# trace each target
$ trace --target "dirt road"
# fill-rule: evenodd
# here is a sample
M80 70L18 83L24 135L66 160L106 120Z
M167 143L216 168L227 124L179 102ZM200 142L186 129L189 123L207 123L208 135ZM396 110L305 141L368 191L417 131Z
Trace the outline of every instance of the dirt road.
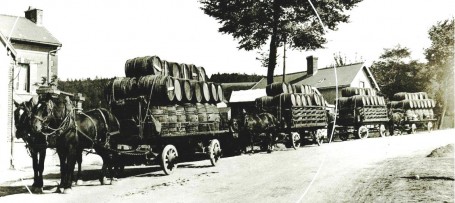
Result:
M75 186L71 194L58 194L52 193L58 180L58 174L49 174L45 177L46 183L45 194L37 195L29 195L19 181L0 186L2 190L9 190L11 195L0 197L0 202L22 202L30 200L34 202L189 202L334 202L407 201L413 199L383 199L381 195L390 195L387 191L381 190L375 193L376 188L382 188L381 183L378 179L384 175L392 176L391 172L405 166L396 163L406 163L410 162L419 164L418 160L424 159L433 149L455 142L455 130L433 132L382 138L370 138L363 140L336 141L329 144L304 146L297 150L289 149L281 151L276 151L271 154L261 153L226 158L222 159L217 167L211 167L209 160L181 163L177 171L170 176L166 176L158 167L130 167L125 170L125 177L121 178L112 185L101 186L96 179L98 171L94 170L94 166L84 166L84 183L80 186ZM427 163L422 170L430 168L454 171L453 157L444 165L438 165L437 159ZM446 194L449 201L453 202L453 173L446 173L449 190ZM396 178L412 177L414 173L410 169L398 171L409 173ZM413 198L412 195L403 195L402 198ZM25 182L31 185L32 181L28 178ZM398 159L402 162L391 162Z

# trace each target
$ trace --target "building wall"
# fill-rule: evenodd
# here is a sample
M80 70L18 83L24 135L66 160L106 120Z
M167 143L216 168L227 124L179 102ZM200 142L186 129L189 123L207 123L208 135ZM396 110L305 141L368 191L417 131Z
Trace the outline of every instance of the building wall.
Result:
M11 142L12 111L11 90L11 72L14 61L12 57L7 54L6 47L0 46L0 115L2 115L0 118L0 171L8 169L10 166Z
M368 88L372 88L373 86L367 76L367 75L363 68L362 71L359 71L353 81L351 82L350 87L361 87L360 83L362 82L366 85L363 87Z

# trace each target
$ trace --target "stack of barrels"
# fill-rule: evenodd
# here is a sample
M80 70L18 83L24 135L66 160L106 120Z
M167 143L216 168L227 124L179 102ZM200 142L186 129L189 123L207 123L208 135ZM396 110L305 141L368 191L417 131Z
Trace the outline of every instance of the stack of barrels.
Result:
M271 107L275 107L279 106L283 108L297 107L316 106L325 106L326 103L322 95L316 94L311 86L307 85L296 85L284 83L273 83L265 87L267 96L257 98L255 101L257 109L266 109Z
M288 126L292 126L298 128L319 125L325 126L327 121L326 112L325 110L326 102L323 96L316 93L311 85L299 85L284 83L273 83L265 87L267 96L260 97L255 100L256 109L260 112L266 112L274 114L280 122L285 122Z
M155 120L161 123L161 134L195 133L197 132L218 130L220 119L218 109L215 104L224 100L223 95L223 91L221 85L207 81L205 68L191 64L171 62L161 59L157 56L145 56L126 60L125 66L125 73L126 77L116 78L106 86L106 93L111 103L118 104L129 104L124 100L133 100L137 98L143 98ZM119 106L124 111L131 108Z
M384 97L380 96L378 96L376 90L371 88L362 88L350 87L346 87L341 90L342 97L338 97L337 104L339 109L351 109L355 107L372 106L385 106L386 104Z
M336 102L338 106L339 111L338 115L341 122L347 121L364 122L372 122L388 120L388 117L385 98L377 95L376 89L368 88L346 87L341 90L342 97L339 97ZM354 117L357 115L359 117Z
M427 93L425 92L407 93L409 92L400 92L393 95L392 101L388 102L388 107L395 111L400 111L405 113L405 117L409 120L419 120L434 119L434 114L433 109L436 105L435 100L429 98Z

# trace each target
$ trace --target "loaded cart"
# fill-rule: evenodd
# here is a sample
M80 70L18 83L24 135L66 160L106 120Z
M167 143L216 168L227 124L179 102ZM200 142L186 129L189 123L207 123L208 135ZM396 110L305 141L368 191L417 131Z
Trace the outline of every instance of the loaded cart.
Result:
M222 92L215 84L205 82L205 71L199 67L188 65L161 61L157 56L153 57L140 57L128 60L126 64L126 73L132 77L117 78L106 86L106 94L112 111L119 121L121 129L119 134L111 136L109 141L110 149L116 152L118 166L122 167L130 165L147 164L159 164L166 174L171 174L181 158L191 158L197 154L205 154L214 167L222 155L222 148L234 142L234 138L228 126L227 116L221 116L216 104L223 99ZM133 64L143 66L134 68ZM173 66L167 67L168 63Z
M310 140L319 145L323 143L323 140L327 138L327 123L328 123L326 107L326 103L322 95L309 85L291 85L284 83L273 83L267 87L267 94L272 96L261 97L256 99L256 106L259 112L266 112L270 113L276 117L278 122L277 131L274 140L277 142L282 142L288 147L298 148L305 141Z
M434 122L437 120L434 116L433 110L437 103L432 99L429 98L427 93L425 92L410 93L406 92L397 93L393 96L393 100L388 103L389 108L392 113L392 121L390 124L389 129L391 134L395 134L397 131L399 135L402 131L406 131L409 135L415 133L417 129L423 129L429 131L433 130Z
M350 134L352 134L359 139L368 138L370 130L377 130L380 136L384 138L386 131L386 125L389 121L386 103L382 96L377 96L375 89L365 88L357 88L350 87L342 89L342 97L338 98L337 102L338 108L335 130L341 140L344 141L348 139ZM331 125L328 129L332 129Z

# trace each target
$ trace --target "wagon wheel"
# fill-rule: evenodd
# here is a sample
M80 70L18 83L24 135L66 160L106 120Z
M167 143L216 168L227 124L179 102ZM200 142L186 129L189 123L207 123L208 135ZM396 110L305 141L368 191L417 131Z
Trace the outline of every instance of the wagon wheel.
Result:
M415 123L413 123L408 131L408 134L415 134L416 132L416 130L417 128Z
M380 124L379 129L379 134L381 137L385 137L386 135L386 128L384 124Z
M355 132L356 137L360 139L363 139L368 137L369 133L369 131L367 127L365 126L360 126Z
M177 149L172 145L166 145L161 154L161 164L160 162L163 171L164 171L166 175L169 175L173 173L177 167L176 163L178 156Z
M433 124L430 120L427 124L427 128L428 132L431 132L433 129Z
M322 145L322 144L324 141L324 135L322 129L317 129L315 135L315 140L318 145L318 146Z
M210 141L208 148L208 153L210 161L212 165L212 166L216 166L216 165L218 161L221 157L221 149L219 141L216 139L214 139Z
M296 149L300 147L301 142L299 133L295 132L294 132L292 133L291 134L291 144L294 149Z
M349 138L349 133L346 131L344 130L339 133L338 134L338 135L340 139L340 140L345 141Z

